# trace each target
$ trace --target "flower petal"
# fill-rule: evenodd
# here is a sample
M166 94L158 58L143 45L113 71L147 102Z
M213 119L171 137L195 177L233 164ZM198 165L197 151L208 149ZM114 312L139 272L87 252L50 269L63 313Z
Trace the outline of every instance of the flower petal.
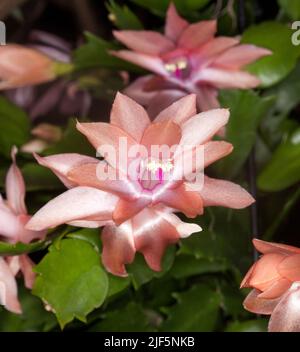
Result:
M28 289L32 289L35 280L35 276L36 276L33 270L33 268L35 265L35 263L30 259L28 255L20 255L19 258L20 264L20 268L24 276L25 285Z
M51 169L54 173L62 182L67 188L75 187L77 184L69 180L67 176L68 172L72 169L88 163L96 163L94 164L100 163L98 159L74 153L67 153L63 154L52 155L45 157L41 157L36 154L34 155L38 163L41 165Z
M157 271L161 271L161 259L168 245L175 243L179 240L180 236L174 227L160 215L148 208L146 208L132 219L133 227L135 246L136 250L142 253L147 263L152 270Z
M213 38L217 30L217 20L211 20L209 21L203 21L190 25L184 30L179 39L178 44L181 48L182 47L189 49L194 49L199 47Z
M244 45L239 45L229 49L220 55L213 61L213 65L227 69L238 70L242 68L246 65L262 57L273 54L270 50L263 48L258 47L254 45L248 44L242 44Z
M141 30L137 31L131 30L124 30L120 31L113 31L115 38L121 42L129 48L135 51L146 54L155 55L159 55L174 48L174 45L172 41L158 32Z
M11 154L13 162L7 173L6 178L6 195L9 206L13 209L16 214L26 214L27 210L25 204L25 185L23 177L19 168L16 163L16 157L17 149L18 148L14 147Z
M205 84L202 84L195 88L195 91L197 95L197 105L199 110L201 111L205 111L219 108L220 106L219 102L217 98L218 94L218 92L215 88Z
M278 253L289 254L296 253L300 254L300 248L283 244L278 243L268 242L261 240L257 239L253 239L253 243L256 249L260 252L264 254L276 252Z
M258 296L259 298L270 299L274 299L280 297L289 289L292 284L292 282L288 280L283 278L276 281L267 289Z
M145 54L141 53L134 52L127 50L121 50L117 51L110 51L111 54L122 59L126 61L132 62L132 63L142 67L155 73L163 75L166 75L166 72L163 61L158 57Z
M196 109L196 94L189 94L179 99L163 110L158 114L154 121L155 122L162 122L171 121L179 125L180 125L193 116L196 115L197 110Z
M25 228L32 230L36 230L36 231L57 226L66 223L77 220L84 220L89 217L93 216L97 216L99 220L112 220L112 214L118 199L117 197L108 193L89 187L75 187L58 196L50 201L35 214L27 224Z
M203 147L204 147L204 168L205 168L213 163L218 160L226 156L231 153L233 149L233 145L230 143L223 141L210 141L206 143L205 143Z
M283 260L278 266L278 272L285 278L291 281L300 281L300 254L293 254L295 255L290 255Z
M177 39L183 31L188 25L188 22L178 15L176 8L173 3L170 3L169 7L168 8L166 16L165 35L169 38L174 41L178 40Z
M17 215L14 214L12 210L8 208L8 207L1 198L0 201L0 236L8 237L6 238L10 240L10 241L14 241L20 231L20 223L18 219Z
M295 282L282 298L272 313L269 323L268 328L269 332L300 332L300 282Z
M130 222L127 222L117 227L113 225L105 226L102 232L101 236L103 244L102 261L107 271L115 275L120 276L127 276L125 265L130 263L134 260L135 252L135 246L133 236L132 227Z
M157 92L153 92L145 91L144 88L148 81L154 77L156 76L150 75L145 75L147 76L142 76L138 78L129 85L123 90L124 93L135 101L142 105L147 106L152 98L157 94Z
M118 92L114 101L111 113L110 122L114 125L119 127L133 137L135 140L140 141L146 127L150 124L150 120L147 113L142 106L137 103L133 100L126 96Z
M255 289L253 289L248 295L244 301L243 304L244 308L252 313L268 315L271 314L279 302L281 298L281 297L274 299L269 299L259 298L261 291L259 291Z
M22 312L21 306L17 296L17 286L16 281L13 274L4 259L0 256L0 304L4 305L9 311L19 314L23 313Z

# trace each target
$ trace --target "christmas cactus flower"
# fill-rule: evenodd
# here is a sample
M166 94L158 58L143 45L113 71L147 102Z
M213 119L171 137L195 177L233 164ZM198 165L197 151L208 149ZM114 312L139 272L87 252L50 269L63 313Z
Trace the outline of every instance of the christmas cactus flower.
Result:
M275 243L271 243L255 239L254 238L253 242L256 249L264 255L252 266L241 283L241 287L249 287L253 289L244 300L244 307L251 312L259 314L271 315L269 323L269 331L274 332L300 332L300 249L292 246Z
M159 272L162 255L169 244L200 230L199 225L182 222L173 212L181 212L190 217L201 215L204 207L218 205L237 209L246 207L254 201L250 194L239 186L228 181L215 179L204 176L203 168L230 153L232 149L231 144L221 141L212 141L212 137L227 123L229 116L228 109L218 109L196 115L196 96L191 94L174 103L158 115L154 121L150 120L144 108L126 96L118 93L112 108L110 123L77 123L78 130L84 134L104 160L76 154L62 154L45 157L36 156L39 163L51 169L63 182L70 189L48 203L36 213L27 225L28 229L38 231L64 223L84 227L96 227L105 226L102 232L103 248L103 262L108 271L116 275L126 275L125 264L132 262L136 251L141 252L149 266Z
M217 93L219 89L231 88L247 89L256 87L261 83L257 77L243 70L244 66L260 58L271 54L270 50L247 44L240 44L240 39L236 37L215 37L217 26L217 20L202 21L190 24L178 15L175 7L172 3L168 8L164 34L152 31L142 31L130 30L114 31L115 38L132 50L111 51L113 55L138 65L151 71L155 74L139 78L130 86L126 88L125 93L140 103L148 107L153 114L180 97L190 93L196 93L198 106L201 111L219 107Z
M16 163L15 157L17 150L13 147L12 154L13 162L6 176L6 195L7 199L5 200L0 196L0 237L11 244L19 242L28 243L35 239L41 239L45 237L47 231L34 231L26 229L25 226L31 217L27 212L26 206L24 201L25 197L25 186L23 177ZM15 313L22 313L21 307L17 297L17 286L15 277L20 271L24 275L25 285L28 288L32 288L35 276L32 270L33 263L27 255L23 255L7 257L0 257L0 303L4 305L7 309Z

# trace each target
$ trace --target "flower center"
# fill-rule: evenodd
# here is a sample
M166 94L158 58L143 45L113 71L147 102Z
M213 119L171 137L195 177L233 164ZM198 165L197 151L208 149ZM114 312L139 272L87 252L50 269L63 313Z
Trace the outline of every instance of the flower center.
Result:
M167 72L172 76L178 79L185 79L189 77L191 69L189 61L186 56L181 56L183 57L179 57L166 61L164 65L164 66Z
M161 160L151 158L142 160L140 164L139 181L143 188L149 190L153 190L157 185L162 184L167 180L168 180L170 172L173 168L173 163L171 159Z

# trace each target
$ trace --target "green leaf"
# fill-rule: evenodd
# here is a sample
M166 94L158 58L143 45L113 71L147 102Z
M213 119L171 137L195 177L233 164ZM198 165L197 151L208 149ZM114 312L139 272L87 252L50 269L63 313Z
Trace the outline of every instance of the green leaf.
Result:
M250 43L262 47L270 49L274 54L263 58L254 63L250 64L248 67L250 72L258 76L262 83L262 86L268 87L277 83L285 77L295 67L300 51L299 47L293 45L291 41L292 31L290 28L281 23L269 21L251 27L244 32L242 39L242 43Z
M294 184L300 180L300 127L298 127L293 133L288 136L286 136L282 142L275 151L271 159L267 164L260 174L258 178L258 184L259 188L265 191L279 191L284 189Z
M278 0L278 2L280 6L286 14L287 13L292 19L296 20L299 20L300 18L300 4L299 0Z
M107 7L110 13L110 18L112 21L118 28L123 29L133 29L137 30L139 29L143 29L143 25L142 24L136 15L125 5L122 6L117 4L114 0L110 0L108 4L107 2Z
M7 157L10 157L11 148L15 145L19 147L28 141L30 137L30 122L29 118L24 111L19 108L15 105L10 102L6 99L0 95L0 152Z
M19 254L35 252L46 248L51 242L50 238L45 240L46 241L37 241L27 244L19 242L14 244L12 244L5 242L1 242L0 240L0 254L1 256L12 255L19 255Z
M168 309L168 316L161 326L159 330L171 332L201 332L212 331L215 329L219 316L219 311L220 297L218 293L205 284L199 284L194 286L188 291L174 295L178 303Z
M80 228L80 229L73 232L68 233L67 236L69 238L81 240L85 241L89 243L93 246L94 250L95 250L100 253L102 250L102 245L100 237L100 229L98 228L95 229L91 228Z
M59 246L52 245L49 249L49 252L36 267L36 271L38 275L33 289L33 293L38 296L53 309L62 328L69 322L76 318L84 322L86 321L86 317L92 310L101 306L107 296L108 286L108 279L106 274L100 264L99 255L90 244L84 241L75 239L65 239L61 241Z
M41 301L36 297L31 294L31 292L26 289L21 285L19 285L18 294L19 299L23 310L22 315L14 314L8 311L3 308L3 311L0 307L0 332L34 332L49 331L57 326L57 322L54 315L50 312L46 311Z
M228 325L225 331L226 332L266 332L267 330L268 319L254 319L242 322L233 322Z
M226 127L226 141L231 142L234 148L233 152L228 156L216 164L216 168L222 177L225 175L230 178L235 177L243 166L255 142L257 129L261 120L271 106L274 101L274 97L260 97L254 92L250 90L222 90L219 97L221 106L230 109L230 117L229 122Z
M133 285L137 289L142 285L148 282L154 278L158 278L163 276L169 271L172 266L174 260L175 252L175 246L169 246L162 260L162 272L155 272L150 269L146 263L142 255L138 253L135 258L134 262L128 266L128 272L130 275Z
M81 70L95 68L108 68L117 70L127 70L139 72L141 71L135 66L109 54L109 50L115 50L118 48L113 44L88 32L85 32L85 35L87 42L74 51L74 62L76 70Z
M110 297L119 293L126 289L130 284L130 278L128 277L121 277L115 276L111 274L108 274L109 282L109 288L107 297Z
M149 324L147 317L144 311L140 305L131 301L130 303L123 308L106 313L102 321L93 325L89 330L95 332L143 332L150 331Z

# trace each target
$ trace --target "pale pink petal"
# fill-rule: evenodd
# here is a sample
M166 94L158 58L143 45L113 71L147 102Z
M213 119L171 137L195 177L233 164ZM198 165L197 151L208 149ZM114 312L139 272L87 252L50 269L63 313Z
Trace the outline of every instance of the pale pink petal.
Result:
M165 69L163 61L158 57L145 54L141 53L134 52L127 50L121 50L117 51L110 51L111 54L119 58L137 65L142 67L157 74L166 75L167 73Z
M173 3L171 3L167 11L165 29L165 35L169 38L174 41L178 40L177 39L183 31L188 25L188 22L178 15L176 8Z
M260 252L264 254L275 252L276 253L291 254L293 253L300 254L300 248L283 244L278 243L268 242L261 240L257 239L253 239L253 243L256 249Z
M213 38L216 32L217 28L217 20L211 20L209 21L202 21L188 26L183 32L179 38L178 45L185 48L190 49L194 49L199 47Z
M230 143L223 141L210 141L206 143L205 143L203 147L204 149L204 168L208 166L231 153L233 149L233 145Z
M145 75L147 76L142 76L138 78L124 89L123 92L137 102L142 105L147 106L152 98L158 93L156 92L151 92L144 90L145 84L155 76L152 75Z
M111 113L110 120L111 123L119 127L130 135L139 142L141 139L145 129L150 124L150 120L147 113L144 108L133 100L126 96L118 92L114 101Z
M279 264L278 268L278 272L285 278L291 281L300 281L300 254L295 254L287 257Z
M201 111L205 111L218 108L220 107L220 104L217 98L218 96L218 92L215 88L208 85L202 84L201 84L197 87L195 87L195 92L197 95L197 105L199 110Z
M132 227L130 222L127 222L117 227L113 225L105 226L102 232L101 236L103 244L102 261L107 271L115 275L120 276L127 276L125 265L130 263L134 260L135 252L135 246L133 236Z
M268 328L269 332L300 332L300 282L295 282L282 298L274 310L272 314L270 319Z
M196 94L189 94L179 99L173 103L165 109L158 114L154 121L155 122L160 122L171 121L179 125L180 125L193 116L197 114L196 105Z
M178 241L180 237L174 226L167 221L153 210L146 208L132 219L133 227L135 246L136 250L142 253L147 263L152 270L157 271L161 271L161 260L167 246Z
M130 219L146 207L151 203L151 198L149 197L143 197L143 196L138 199L134 201L127 201L123 199L119 200L113 213L113 219L116 224L119 225Z
M199 192L203 200L205 206L221 206L236 209L241 209L249 206L255 201L251 195L244 189L238 185L228 181L210 178L206 176L204 180L204 184L203 188Z
M281 254L274 253L270 253L262 256L257 262L255 266L251 277L249 281L249 285L263 291L269 288L277 281L281 279L281 275L278 271L278 264L284 260L285 256Z
M17 284L13 274L4 259L0 256L0 304L4 305L6 309L10 311L18 314L22 314L22 309L19 301L17 295Z
M31 217L30 215L24 215L22 214L18 216L18 218L20 225L20 230L15 238L15 242L29 243L33 240L35 239L40 240L44 240L46 236L47 232L46 230L40 231L34 231L26 229L26 226Z
M113 31L115 38L121 42L129 48L135 51L146 54L155 55L159 55L165 52L170 51L175 47L172 41L158 32L141 30L137 31L131 30L124 30L122 31Z
M21 255L19 256L20 264L20 269L22 272L24 276L25 285L28 289L32 289L35 279L35 273L33 272L33 268L35 264L29 257L28 255Z
M180 145L193 147L206 142L212 138L228 121L229 117L229 109L215 109L205 112L203 112L191 118L184 123L182 127L182 138L180 142Z
M39 164L46 167L51 169L55 174L63 183L67 188L75 187L77 184L70 181L67 177L68 172L73 168L78 167L87 163L96 163L94 164L100 163L98 159L74 153L66 153L64 154L53 155L45 157L41 157L36 154L34 155Z
M14 242L17 235L20 231L20 223L18 220L18 216L14 214L12 210L7 207L3 200L0 200L0 237L2 236L6 237L10 241Z
M235 88L246 89L258 87L261 81L255 76L247 72L239 71L227 70L214 67L209 67L209 68L202 69L197 78L202 82L205 82L214 86L219 89L228 88Z
M25 204L25 185L23 177L19 168L16 163L16 158L17 148L14 147L11 154L13 162L7 173L6 178L6 195L9 206L13 209L16 214L24 214L27 212Z
M220 67L234 70L238 70L242 68L246 65L252 62L257 60L262 57L273 54L270 50L263 48L258 47L254 45L248 44L242 44L229 49L220 55L213 61L213 65Z
M243 304L244 308L249 311L253 313L260 314L268 315L272 314L273 311L279 302L281 297L274 299L270 299L258 298L262 291L259 291L255 289L253 289L248 295L244 301Z
M289 289L292 284L292 282L288 280L283 278L276 281L267 289L258 296L260 298L269 299L273 299L277 298L281 296Z
M88 228L97 228L105 226L108 222L109 221L101 221L83 220L77 220L79 221L74 221L68 222L69 225L77 227Z
M77 220L81 220L93 216L98 216L100 220L110 220L112 217L112 213L118 200L117 196L89 187L75 187L58 196L50 201L35 214L27 224L27 229L36 230L36 231L57 226L66 223Z

